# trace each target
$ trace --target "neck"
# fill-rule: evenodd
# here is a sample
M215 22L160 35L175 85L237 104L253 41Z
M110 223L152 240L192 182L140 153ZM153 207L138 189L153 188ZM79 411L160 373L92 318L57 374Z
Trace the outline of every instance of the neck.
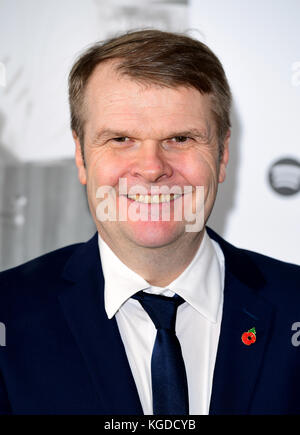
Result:
M141 276L151 285L161 287L165 287L178 277L187 267L191 262L195 255L203 239L204 230L191 237L186 237L183 241L181 238L165 246L152 248L136 246L126 246L126 249L122 249L121 243L116 244L101 231L99 233L102 238L123 263L132 270Z

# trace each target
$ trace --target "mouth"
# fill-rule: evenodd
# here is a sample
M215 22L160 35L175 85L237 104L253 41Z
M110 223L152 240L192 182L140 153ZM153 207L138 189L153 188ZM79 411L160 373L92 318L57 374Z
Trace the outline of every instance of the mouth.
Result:
M133 195L127 195L127 198L133 201L146 204L151 204L168 203L177 199L183 196L182 194L160 194L150 195L146 194L146 195L139 194L135 194Z

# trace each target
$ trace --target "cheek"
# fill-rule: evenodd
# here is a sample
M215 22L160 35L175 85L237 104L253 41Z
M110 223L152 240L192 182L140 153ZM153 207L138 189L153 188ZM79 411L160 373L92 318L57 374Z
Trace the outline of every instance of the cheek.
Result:
M215 160L204 155L198 156L192 158L186 159L181 162L180 169L181 172L184 176L185 180L187 180L190 185L195 186L206 186L213 185L217 184L218 177L218 173L217 166Z
M118 184L119 180L126 171L126 162L120 158L116 159L111 156L107 155L96 155L91 155L89 160L87 163L87 172L88 184L94 188L97 188L105 185L114 187Z

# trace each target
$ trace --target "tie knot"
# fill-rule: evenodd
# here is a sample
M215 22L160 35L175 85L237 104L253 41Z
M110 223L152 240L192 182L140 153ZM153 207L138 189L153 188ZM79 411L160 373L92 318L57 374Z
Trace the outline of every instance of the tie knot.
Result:
M175 333L175 326L177 310L178 306L185 302L180 296L176 295L173 297L168 297L161 295L157 295L146 293L141 291L131 297L138 300L141 304L144 309L148 314L155 325L156 329L168 329Z

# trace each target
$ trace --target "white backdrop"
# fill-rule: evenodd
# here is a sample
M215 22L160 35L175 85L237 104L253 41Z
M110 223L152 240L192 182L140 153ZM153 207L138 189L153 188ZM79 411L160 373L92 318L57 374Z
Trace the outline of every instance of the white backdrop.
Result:
M119 32L132 28L150 26L182 32L187 26L187 1L182 1L177 4L169 4L163 1L149 0L0 0L0 66L0 130L0 143L20 158L28 161L44 159L54 159L73 156L74 147L69 128L69 112L67 96L67 77L73 63L78 54L95 41L104 39ZM3 87L3 69L5 68L6 83Z
M239 246L258 251L277 258L300 264L300 165L300 9L300 2L296 0L211 0L190 0L190 26L194 29L193 34L208 45L221 59L231 85L235 102L232 118L231 158L226 182L220 189L216 205L209 223L230 241ZM293 185L294 195L282 195L273 190L267 177L272 163L287 157L295 161L293 166L287 164L283 166L280 182L287 187Z
M187 31L209 45L221 59L232 87L234 97L233 126L230 161L227 180L221 187L215 208L210 219L210 225L231 242L239 246L259 251L286 261L300 263L300 232L299 228L300 208L299 142L300 134L300 0L189 0L158 1L144 0L0 0L0 145L25 161L48 160L73 156L74 149L69 128L69 117L67 101L67 75L75 56L85 47L95 41L129 28L151 26L177 31ZM273 184L281 193L276 192L269 183L268 175L272 164L287 158L284 164L273 169Z

